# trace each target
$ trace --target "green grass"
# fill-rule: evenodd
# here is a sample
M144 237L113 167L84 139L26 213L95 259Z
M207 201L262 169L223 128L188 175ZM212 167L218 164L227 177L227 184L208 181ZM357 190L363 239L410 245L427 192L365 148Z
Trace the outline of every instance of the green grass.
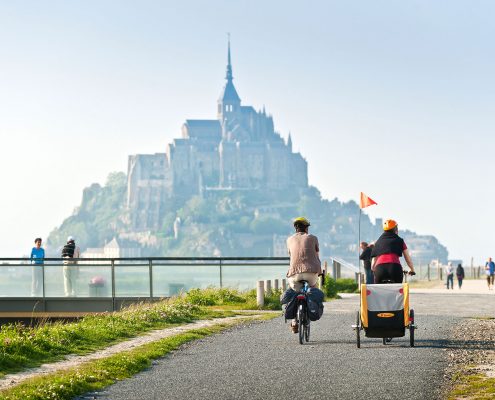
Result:
M234 309L257 310L255 291L241 292L230 289L210 289L202 290L194 289L178 298L152 303L144 303L127 308L119 312L87 316L75 322L68 323L58 322L41 324L35 327L27 327L20 324L5 324L0 329L0 376L61 359L68 354L84 354L154 329L161 329L202 319L236 315L227 309L219 311L206 306L230 306ZM280 310L279 291L265 298L265 309L273 309Z
M192 289L187 293L185 295L185 300L195 305L208 306L236 306L231 308L242 310L256 310L260 309L269 310L281 310L280 295L281 297L282 291L280 290L274 290L268 295L265 294L263 307L258 307L256 297L256 290L252 290L243 292L233 289L224 288L222 289L209 288L205 289Z
M124 339L132 337L152 329L157 329L202 319L231 315L233 313L217 312L205 309L179 298L168 301L132 306L120 312L87 316L78 321L69 323L58 322L41 324L35 327L26 327L20 324L5 324L0 329L0 377L8 373L19 371L28 367L38 366L43 363L59 360L68 354L84 354Z
M454 387L449 394L448 399L451 400L463 399L478 400L491 399L495 398L495 378L489 378L485 375L476 374L474 375L467 374L458 376L456 381Z
M86 363L76 368L31 379L14 387L0 392L0 399L11 400L17 399L30 400L43 400L47 399L60 400L71 399L79 395L92 391L99 390L120 380L128 378L150 366L152 360L162 357L173 350L188 342L219 332L236 324L246 322L241 320L233 323L219 325L212 327L193 330L138 347L132 350L102 359ZM265 315L256 319L265 320L275 317L271 315Z

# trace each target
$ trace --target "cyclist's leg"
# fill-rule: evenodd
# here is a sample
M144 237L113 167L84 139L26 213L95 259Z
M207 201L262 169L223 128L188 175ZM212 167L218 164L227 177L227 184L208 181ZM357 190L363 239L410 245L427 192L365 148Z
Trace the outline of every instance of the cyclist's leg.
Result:
M399 264L391 264L390 269L390 274L392 278L392 281L396 283L402 283L404 278L403 269L401 265Z
M379 284L382 282L390 279L388 272L388 271L385 264L380 264L376 266L374 273L374 282L375 284Z
M301 274L298 274L288 277L288 283L291 288L295 291L298 292L302 289L303 285L299 276Z
M305 272L298 274L301 280L307 281L309 286L312 287L316 287L318 283L318 274L309 272Z

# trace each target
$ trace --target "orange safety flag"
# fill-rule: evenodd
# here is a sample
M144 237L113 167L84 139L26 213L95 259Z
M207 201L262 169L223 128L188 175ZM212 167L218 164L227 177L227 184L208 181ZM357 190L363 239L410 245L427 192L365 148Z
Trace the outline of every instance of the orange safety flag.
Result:
M376 205L377 203L372 199L362 192L361 191L360 198L360 208L362 209L372 205Z

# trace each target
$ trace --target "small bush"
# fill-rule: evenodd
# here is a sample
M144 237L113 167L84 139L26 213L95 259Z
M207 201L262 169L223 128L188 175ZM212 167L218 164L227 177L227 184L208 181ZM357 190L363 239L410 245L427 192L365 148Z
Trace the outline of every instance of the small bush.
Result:
M246 296L237 291L237 290L225 288L220 289L210 288L205 289L192 289L187 292L185 296L186 301L192 304L203 306L207 306L231 304L244 303L246 302Z
M355 281L354 279L348 278L341 278L336 280L337 291L341 293L354 293L358 291L358 285Z
M338 290L336 280L332 278L328 273L325 278L325 282L323 286L323 290L325 294L325 295L328 299L337 298L338 298Z

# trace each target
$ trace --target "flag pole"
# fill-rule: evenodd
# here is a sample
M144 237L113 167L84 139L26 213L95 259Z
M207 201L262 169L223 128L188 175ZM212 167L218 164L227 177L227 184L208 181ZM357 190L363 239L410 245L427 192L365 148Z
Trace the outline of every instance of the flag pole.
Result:
M360 288L361 280L361 273L360 254L361 234L361 221L362 209L360 206L359 211L359 221L358 226L359 224L358 231L358 244L357 248L358 256L358 268L359 276L358 283Z

